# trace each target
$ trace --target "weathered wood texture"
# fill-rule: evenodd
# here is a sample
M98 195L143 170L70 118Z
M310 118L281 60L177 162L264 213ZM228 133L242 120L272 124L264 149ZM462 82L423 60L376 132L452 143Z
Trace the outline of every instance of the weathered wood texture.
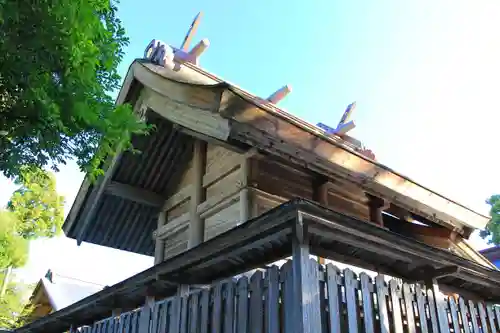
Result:
M200 223L203 227L201 241L205 241L237 225L241 220L241 213L240 192L246 183L241 166L246 160L247 156L213 144L208 144L203 157L204 161L190 162L180 181L179 191L169 198L163 208L166 212L167 223L155 232L155 237L163 240L164 247L163 260L173 256L188 248L189 233L190 223ZM194 187L201 180L202 185L200 197L193 196L198 192L193 191ZM203 164L203 170L196 170L195 165ZM162 242L156 242L161 246ZM195 206L193 200L197 201Z
M265 159L253 159L251 174L250 184L252 188L253 208L253 217L257 216L282 203L293 198L298 197L315 200L314 193L318 190L315 177L312 173L301 170L269 158ZM322 184L321 187L324 192L322 200L322 204L332 209L357 218L362 220L369 221L370 217L367 197L362 189L356 185L339 180L332 179Z
M386 333L451 333L497 333L500 329L500 309L492 305L470 301L462 298L446 297L419 284L407 284L395 279L389 281L382 275L372 277L363 272L358 275L349 269L341 270L332 264L320 265L310 258L310 265L304 265L320 293L307 294L308 301L320 303L321 328L318 332L339 333L343 332ZM292 301L296 299L293 277L293 262L288 260L282 267L272 266L265 270L259 270L249 277L243 276L238 279L228 279L201 290L191 291L188 295L169 298L143 308L95 323L92 327L83 327L81 332L122 333L209 332L267 332L271 333L286 332L302 332L296 325L297 320ZM302 291L311 289L302 287Z
M169 198L163 208L167 217L167 223L156 231L156 237L163 240L156 243L164 248L162 261L188 249L189 225L201 219L197 224L203 225L203 241L206 241L250 219L258 216L288 200L297 197L315 200L331 209L367 222L380 223L374 220L370 211L370 200L362 188L355 184L338 179L328 179L319 183L318 176L272 157L249 153L245 154L239 153L218 145L209 143L206 149L202 179L204 194L195 200L201 200L194 212L192 202L194 181L202 176L194 170L195 163L190 162L180 180L179 191ZM437 238L432 232L429 237L415 234L415 238L428 244L444 248L450 248L450 238ZM398 219L398 223L411 224ZM162 253L158 249L155 253ZM434 230L434 227L425 228Z

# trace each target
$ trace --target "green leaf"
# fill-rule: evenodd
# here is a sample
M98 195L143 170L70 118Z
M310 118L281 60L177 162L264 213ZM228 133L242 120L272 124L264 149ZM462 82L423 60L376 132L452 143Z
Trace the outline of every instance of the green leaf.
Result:
M491 206L490 211L491 219L487 225L485 229L480 232L480 236L484 239L487 239L489 244L500 245L500 195L492 195L486 202Z
M9 178L20 176L23 166L42 168L48 166L53 168L69 159L76 159L81 169L91 172L94 176L99 174L104 160L120 146L127 150L132 148L130 142L132 134L143 134L149 129L132 111L129 105L116 107L109 93L119 88L120 80L117 69L128 43L114 3L107 0L75 1L66 0L56 1L38 1L35 5L32 1L20 0L16 1L0 1L0 20L2 27L0 35L0 131L8 134L0 136L0 171Z

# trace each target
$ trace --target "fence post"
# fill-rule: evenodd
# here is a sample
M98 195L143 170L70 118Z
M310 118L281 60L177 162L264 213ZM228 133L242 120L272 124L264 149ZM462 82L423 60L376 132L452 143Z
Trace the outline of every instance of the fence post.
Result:
M319 282L318 276L319 274L319 267L317 263L310 258L310 250L308 237L306 227L303 222L302 214L299 213L297 219L293 234L292 251L293 301L293 310L296 325L294 325L295 332L300 333L316 333L322 330L320 301Z

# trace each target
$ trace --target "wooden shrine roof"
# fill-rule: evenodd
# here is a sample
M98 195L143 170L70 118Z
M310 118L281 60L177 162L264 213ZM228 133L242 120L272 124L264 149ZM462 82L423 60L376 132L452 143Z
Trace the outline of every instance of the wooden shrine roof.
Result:
M428 278L430 272L442 272L439 284L456 287L475 294L486 300L500 301L500 271L488 268L444 250L436 248L402 236L373 224L366 223L323 207L303 199L295 199L281 205L264 214L157 265L59 311L19 329L15 332L61 332L68 329L70 325L80 326L109 316L113 308L130 309L144 305L146 295L164 297L175 294L179 284L205 284L251 270L290 256L292 252L292 239L294 230L301 226L305 232L304 238L309 240L311 252L316 255L412 281Z
M156 125L159 130L148 136L133 138L135 147L143 154L121 153L110 163L105 175L94 185L85 179L63 228L67 236L79 240L149 255L153 253L152 233L156 226L156 217L162 204L171 193L176 173L184 166L189 154L193 136L243 150L255 147L261 151L285 159L319 174L358 184L367 192L395 203L404 209L463 234L467 237L473 229L483 229L490 218L476 212L425 187L382 164L363 155L355 145L338 137L325 134L323 130L300 119L268 102L189 63L180 64L178 70L172 70L140 60L132 63L116 103L129 102L133 104L142 98L141 91L148 90L144 103L146 110L135 110L147 113L149 121Z

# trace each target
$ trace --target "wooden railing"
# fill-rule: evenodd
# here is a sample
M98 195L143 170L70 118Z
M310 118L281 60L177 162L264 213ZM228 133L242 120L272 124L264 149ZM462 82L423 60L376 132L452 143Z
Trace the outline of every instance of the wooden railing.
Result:
M404 283L397 279L389 280L381 275L373 277L365 273L356 274L350 269L341 270L332 264L322 265L311 259L311 265L307 265L310 273L316 276L320 294L310 294L310 302L319 302L321 306L321 328L318 332L411 333L483 333L500 331L500 310L491 304L469 301L462 298L446 297L432 288L428 289L421 285ZM274 333L283 332L295 332L294 325L297 316L291 305L294 298L293 289L292 260L280 267L273 266L264 271L257 271L249 278L245 276L220 282L205 289L194 291L185 296L172 297L155 303L152 307L148 306L97 322L92 326L72 330L72 332L93 333L156 333L221 332L225 333L264 332Z

